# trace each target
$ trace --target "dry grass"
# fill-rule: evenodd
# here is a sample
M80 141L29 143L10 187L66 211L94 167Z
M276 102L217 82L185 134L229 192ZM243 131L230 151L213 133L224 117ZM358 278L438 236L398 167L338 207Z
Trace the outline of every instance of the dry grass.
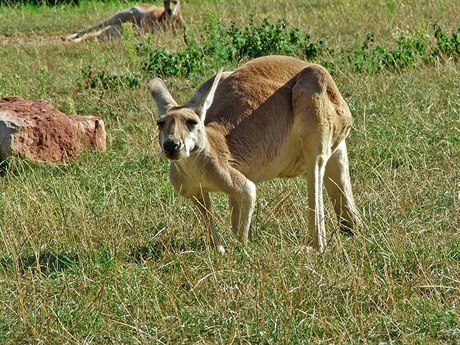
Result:
M0 9L0 32L16 43L0 46L0 96L18 94L25 97L46 99L68 113L102 115L108 131L108 153L86 152L74 162L61 166L31 164L16 158L12 163L9 174L0 180L0 342L7 344L212 343L290 344L307 343L459 343L460 259L460 71L458 63L452 62L394 73L368 75L343 67L335 77L355 116L355 126L348 142L355 196L365 222L358 236L350 239L340 236L328 206L328 249L324 255L308 252L303 245L308 221L306 184L302 179L273 181L259 186L254 223L257 238L245 249L231 235L225 198L215 195L216 220L228 253L222 257L210 251L195 211L188 202L174 195L167 179L167 164L159 155L153 123L154 107L143 84L141 88L87 89L82 71L87 65L114 73L139 72L139 61L129 51L130 42L65 44L54 41L36 45L32 38L64 35L102 18L120 6L115 4L85 3L81 8ZM449 1L404 2L396 1L291 1L288 6L276 1L184 1L183 9L191 33L200 31L208 12L219 12L224 20L247 24L249 12L259 20L265 15L286 19L288 24L329 40L334 47L348 47L356 37L372 31L383 41L399 30L423 31L435 20L447 29L458 27L459 4ZM191 80L169 79L173 95L184 102L206 75ZM180 37L156 37L153 43L163 46L183 44Z

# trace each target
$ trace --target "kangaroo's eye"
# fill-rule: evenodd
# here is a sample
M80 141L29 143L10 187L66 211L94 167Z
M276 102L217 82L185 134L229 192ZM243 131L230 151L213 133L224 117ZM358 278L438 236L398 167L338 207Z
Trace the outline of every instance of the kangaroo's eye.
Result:
M197 124L198 126L198 122L195 120L189 119L191 120L187 120L186 123L187 126L189 130L192 130Z
M164 121L157 121L157 125L158 129L159 129L161 130L164 126L165 125Z

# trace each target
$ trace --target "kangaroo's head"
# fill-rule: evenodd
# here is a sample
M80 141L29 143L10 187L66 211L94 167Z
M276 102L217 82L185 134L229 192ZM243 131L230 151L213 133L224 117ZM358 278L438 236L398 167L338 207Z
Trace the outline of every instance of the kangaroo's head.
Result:
M207 140L204 122L206 113L212 102L222 71L221 69L214 78L211 83L205 83L184 106L179 106L172 97L163 81L158 78L152 80L149 85L151 94L158 108L158 113L157 124L159 132L159 140L162 151L167 158L171 160L180 160L188 157L203 150L207 144Z
M165 11L168 16L177 16L180 11L180 1L178 0L164 0L164 5Z

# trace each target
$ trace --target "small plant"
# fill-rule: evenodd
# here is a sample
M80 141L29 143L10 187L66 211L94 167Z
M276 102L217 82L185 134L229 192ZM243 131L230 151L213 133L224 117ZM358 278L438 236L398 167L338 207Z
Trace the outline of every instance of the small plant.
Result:
M45 67L40 70L38 81L38 97L42 99L45 95L49 86L51 80L50 75L50 74L47 68Z
M16 74L13 75L8 77L0 72L0 98L2 98L6 96L17 95L24 95L24 87L23 82L20 75Z
M457 59L460 54L460 26L457 27L456 31L453 32L451 36L445 33L439 25L436 22L433 26L434 30L434 36L436 41L435 54L439 56L440 55L446 55L450 57L457 55Z
M205 56L203 50L195 41L187 45L186 49L175 54L169 53L162 49L153 47L149 44L145 44L141 43L138 47L138 53L147 55L146 56L141 64L142 69L148 72L149 74L165 76L189 76L196 73L201 73L203 70Z
M236 52L235 59L240 60L246 57L250 59L270 54L291 55L297 52L302 41L299 29L288 30L285 21L282 20L272 23L266 17L260 25L255 24L252 17L249 23L242 31L234 23L227 31L227 35L229 35L233 46Z
M6 91L7 85L8 83L6 79L2 73L0 73L0 98L1 98L6 95Z
M139 88L141 84L141 76L135 73L128 72L124 74L113 74L103 71L96 71L92 65L88 65L81 69L83 80L83 88L98 89L96 88L109 89L127 88L134 89Z
M132 25L128 23L125 23L122 25L123 29L123 40L124 50L128 59L129 62L133 62L135 60L136 54L135 32Z
M302 43L302 51L305 57L311 59L318 57L325 49L325 41L321 39L318 39L315 43L314 41L310 41L310 36L306 35Z

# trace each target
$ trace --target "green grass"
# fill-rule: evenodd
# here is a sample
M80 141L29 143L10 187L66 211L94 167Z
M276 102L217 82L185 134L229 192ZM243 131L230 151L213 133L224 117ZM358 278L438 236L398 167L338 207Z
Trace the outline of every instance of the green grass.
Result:
M100 115L106 124L108 152L87 152L66 165L34 164L15 157L6 176L0 180L0 344L163 344L218 343L271 344L348 343L455 344L460 343L460 65L457 56L398 70L356 71L353 60L344 59L341 52L349 52L372 31L376 45L394 48L394 37L404 32L434 41L432 26L436 21L448 34L458 29L460 5L451 1L288 1L184 1L183 9L189 37L199 39L210 19L218 17L222 25L247 26L252 12L255 22L285 20L288 29L298 28L315 40L322 39L327 49L317 59L331 62L335 79L354 115L355 123L348 144L355 198L365 220L358 236L348 239L338 234L331 206L327 204L327 226L328 248L323 255L307 252L303 246L308 225L306 184L303 178L273 181L260 185L253 225L257 236L244 248L231 235L226 201L223 195L213 195L217 224L227 252L223 257L210 250L196 211L186 200L175 195L168 181L168 163L160 157L154 120L156 110L144 84L151 76L141 68L145 56L135 51L139 40L173 53L184 50L183 36L159 35L148 41L135 37L112 43L62 44L58 38L106 17L127 4L94 2L84 2L78 6L0 8L0 39L8 44L0 45L0 96L13 95L48 100L67 114ZM165 79L173 94L180 102L186 101L200 83L215 72L214 65L204 72ZM89 68L94 72L95 79L88 79ZM225 67L234 69L236 62L229 62Z

